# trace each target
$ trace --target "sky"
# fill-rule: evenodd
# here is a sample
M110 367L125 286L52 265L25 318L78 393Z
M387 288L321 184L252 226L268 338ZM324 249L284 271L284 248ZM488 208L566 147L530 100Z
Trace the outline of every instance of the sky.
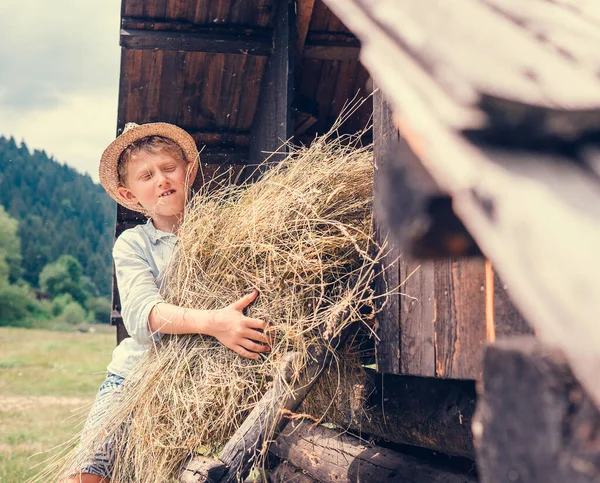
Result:
M0 136L13 136L17 142L24 140L30 149L44 150L58 161L90 175L96 182L98 161L104 148L114 139L116 131L120 54L119 42L120 0L0 0Z

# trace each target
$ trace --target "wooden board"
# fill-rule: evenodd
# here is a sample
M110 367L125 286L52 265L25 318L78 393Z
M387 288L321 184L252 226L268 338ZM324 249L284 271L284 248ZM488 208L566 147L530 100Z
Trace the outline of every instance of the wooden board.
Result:
M465 110L459 99L444 94L435 77L430 75L414 59L404 43L394 35L381 28L377 14L363 0L325 0L362 41L361 59L385 93L396 114L397 125L403 130L411 129L414 146L420 145L420 159L443 190L452 196L454 209L510 288L514 301L543 341L563 348L577 377L600 408L600 386L596 383L600 369L600 329L596 319L600 309L600 253L597 248L600 244L600 185L587 168L577 162L585 159L578 150L585 151L585 138L566 151L543 152L511 147L509 139L493 147L476 144L477 140L463 135L458 129L467 125L479 125L487 119L485 110ZM583 100L592 107L600 96L600 79L580 74L582 65L574 66L565 57L547 51L539 56L522 57L531 47L521 50L520 46L533 41L522 31L517 43L495 42L520 54L515 57L527 69L538 69L540 60L552 55L555 59L546 66L560 64L567 77L543 78L550 83L561 80L560 95L549 95L547 99L562 105L563 121L551 123L552 113L541 122L530 123L522 139L541 134L559 139L569 136L574 141L597 121L587 126L578 123L585 118L576 106ZM450 17L438 18L444 10L428 8L427 15L436 17L454 30L465 24L473 46L479 45L479 36L489 39L488 23L473 22L469 11L470 22L447 22ZM514 92L522 97L521 114L540 113L534 109L542 90L530 97L522 90ZM471 59L467 72L455 71L460 79L467 79L474 65L478 65L479 75L495 76L498 71L485 69ZM483 3L464 0L460 5L479 9L484 8ZM404 20L414 23L415 17L398 8ZM442 42L445 35L427 36L429 42ZM371 7L382 5L394 9L388 1L371 3ZM492 13L493 22L507 21ZM563 81L576 76L575 83ZM585 88L579 89L580 81L586 84ZM547 49L539 44L534 50Z
M436 376L441 377L449 377L461 379L478 379L481 375L483 351L487 341L486 318L486 292L485 261L481 259L459 259L434 261L435 346L436 362Z
M380 93L374 96L374 159L375 165L373 189L374 193L374 211L373 216L374 230L377 243L384 248L385 255L381 261L382 273L378 280L378 292L382 294L396 292L400 285L399 276L399 269L401 249L396 239L390 235L384 212L385 207L380 205L378 196L385 171L381 169L387 165L390 161L389 157L396 152L399 142L398 133L391 120L391 112ZM376 358L378 371L384 373L392 373L396 374L400 372L400 333L401 329L400 318L400 297L395 293L391 293L377 317L377 327Z

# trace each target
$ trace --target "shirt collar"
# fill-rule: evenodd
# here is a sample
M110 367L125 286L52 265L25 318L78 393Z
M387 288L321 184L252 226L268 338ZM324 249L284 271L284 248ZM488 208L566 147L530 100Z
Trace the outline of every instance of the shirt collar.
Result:
M145 230L149 237L152 243L155 244L161 239L171 237L177 237L173 233L165 232L156 228L153 223L151 218L148 219L145 225L143 225Z

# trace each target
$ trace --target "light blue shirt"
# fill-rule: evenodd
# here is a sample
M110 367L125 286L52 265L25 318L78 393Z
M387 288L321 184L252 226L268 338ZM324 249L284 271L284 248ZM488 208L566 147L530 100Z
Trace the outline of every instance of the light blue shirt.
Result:
M113 250L113 256L117 281L121 303L121 314L126 328L131 337L124 340L113 351L112 360L106 370L126 378L151 344L159 338L160 334L150 332L148 316L155 305L164 301L165 289L164 277L178 240L176 235L156 229L150 219L146 224L140 225L123 232L116 241Z

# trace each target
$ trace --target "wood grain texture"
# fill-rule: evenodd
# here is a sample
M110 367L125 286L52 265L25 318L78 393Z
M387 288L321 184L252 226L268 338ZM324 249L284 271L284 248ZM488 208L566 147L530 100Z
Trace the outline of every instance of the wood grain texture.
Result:
M401 344L401 365L400 370L402 374L432 377L436 376L435 329L435 280L434 261L418 261L407 256L402 257L400 267L401 297L400 302Z
M376 240L379 245L385 248L385 255L381 261L382 271L377 283L377 290L379 294L385 294L395 290L399 285L399 261L401 250L395 238L390 235L379 197L383 191L379 188L384 181L385 168L390 161L390 157L395 155L399 141L399 135L397 129L393 126L390 109L380 93L376 93L374 97L373 127L374 131L374 159L375 165L373 186L374 202L373 215L374 231ZM378 371L384 373L400 373L400 334L401 330L400 319L400 295L393 293L388 299L377 316L376 332L378 339L376 343L376 358Z
M475 478L450 470L437 468L426 461L378 446L370 445L352 436L306 422L291 421L271 449L273 453L305 471L309 476L323 483L383 482L430 483L475 483Z
M296 9L297 11L296 16L297 34L296 51L297 57L301 58L308 32L316 0L298 0Z
M483 351L487 340L485 306L485 261L476 259L457 259L434 261L435 278L434 282L435 288L435 338L436 372L437 377L463 379L479 379L481 375Z
M372 437L381 438L394 443L426 448L448 455L464 457L474 460L475 456L472 438L471 425L475 408L476 391L474 381L449 380L429 377L421 377L387 374L383 375L367 368L367 376L363 394L358 397L364 401L365 411L348 409L340 412L336 424L366 439Z
M133 30L122 29L120 36L120 45L125 48L140 50L155 50L201 52L230 53L265 56L269 55L271 51L271 44L268 38L260 36L253 38L227 34L198 33Z

